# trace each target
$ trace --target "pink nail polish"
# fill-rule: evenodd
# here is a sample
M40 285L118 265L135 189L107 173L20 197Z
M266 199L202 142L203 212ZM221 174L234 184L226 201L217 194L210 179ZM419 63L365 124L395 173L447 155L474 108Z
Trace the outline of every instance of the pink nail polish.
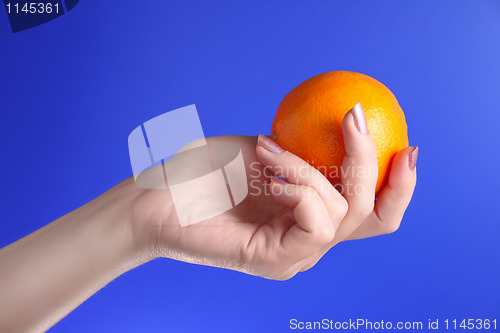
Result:
M267 150L273 153L279 154L283 152L284 150L277 144L273 141L267 137L261 134L258 137L258 142L257 144Z
M415 169L417 161L418 155L418 147L415 147L411 153L410 152L409 159L409 168L412 172Z
M367 125L365 116L363 108L360 103L358 103L350 110L353 116L355 125L359 132L363 134L369 133L368 132Z

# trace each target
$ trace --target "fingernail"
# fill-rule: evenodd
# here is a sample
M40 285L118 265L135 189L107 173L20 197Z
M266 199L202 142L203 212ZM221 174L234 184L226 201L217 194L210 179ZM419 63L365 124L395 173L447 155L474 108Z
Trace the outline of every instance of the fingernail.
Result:
M353 115L354 121L356 127L360 133L364 134L368 133L367 125L365 116L363 108L360 103L358 103L350 110Z
M415 169L417 161L418 155L418 147L415 147L411 153L410 152L409 159L409 168L412 172Z
M267 150L273 153L279 154L283 152L284 150L277 144L273 141L267 137L261 134L258 137L258 142L257 144Z
M282 178L274 176L271 176L270 179L271 183L273 181L277 183L286 183L286 181Z

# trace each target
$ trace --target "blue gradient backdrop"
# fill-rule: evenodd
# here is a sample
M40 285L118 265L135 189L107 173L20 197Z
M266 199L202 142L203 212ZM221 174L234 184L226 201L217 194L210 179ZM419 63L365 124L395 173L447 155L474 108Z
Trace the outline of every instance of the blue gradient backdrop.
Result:
M383 82L395 93L408 118L410 144L420 146L418 187L400 229L396 234L340 244L327 254L314 268L286 282L269 281L235 272L159 259L119 277L56 325L51 332L287 332L289 320L353 319L426 321L430 318L500 318L499 178L500 68L500 1L146 1L82 1L71 12L40 26L13 35L6 16L0 9L0 139L1 145L0 246L5 246L92 199L131 175L127 146L128 133L144 121L169 110L196 103L206 136L268 133L277 106L286 93L305 79L323 72L342 69L363 72Z

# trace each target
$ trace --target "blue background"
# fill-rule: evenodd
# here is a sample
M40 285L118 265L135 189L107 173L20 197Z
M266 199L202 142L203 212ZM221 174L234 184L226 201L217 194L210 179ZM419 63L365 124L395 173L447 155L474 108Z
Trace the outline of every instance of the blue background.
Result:
M363 72L380 80L394 92L406 114L411 145L420 146L418 186L400 229L396 234L340 244L330 251L314 268L286 282L269 281L236 272L159 259L119 277L56 325L51 332L288 332L288 320L354 319L427 321L427 318L500 318L499 178L500 66L500 1L157 1L81 1L71 12L43 25L13 35L5 13L0 13L0 133L1 151L0 244L1 248L84 204L131 175L126 139L132 129L157 115L195 102L207 136L268 133L277 107L284 95L299 83L319 73L338 69Z

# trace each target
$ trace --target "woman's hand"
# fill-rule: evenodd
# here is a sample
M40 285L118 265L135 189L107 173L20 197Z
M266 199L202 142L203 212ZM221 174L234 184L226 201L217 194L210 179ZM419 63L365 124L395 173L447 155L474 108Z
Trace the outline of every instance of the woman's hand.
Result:
M243 202L226 212L208 220L184 227L179 224L169 191L140 189L129 179L129 186L135 187L135 199L132 204L134 229L140 242L139 248L145 249L145 255L152 257L163 256L189 262L232 269L273 279L287 279L311 267L333 246L343 240L369 237L394 232L398 228L412 195L416 180L416 149L410 147L403 150L394 158L388 181L375 202L375 186L377 179L377 159L375 143L367 130L358 130L359 124L363 125L364 113L358 105L345 115L343 128L346 156L342 167L376 171L363 173L349 172L343 177L340 192L317 170L290 152L283 150L267 137L228 136L207 139L208 144L218 141L232 142L240 147L244 158L249 185L249 194Z

